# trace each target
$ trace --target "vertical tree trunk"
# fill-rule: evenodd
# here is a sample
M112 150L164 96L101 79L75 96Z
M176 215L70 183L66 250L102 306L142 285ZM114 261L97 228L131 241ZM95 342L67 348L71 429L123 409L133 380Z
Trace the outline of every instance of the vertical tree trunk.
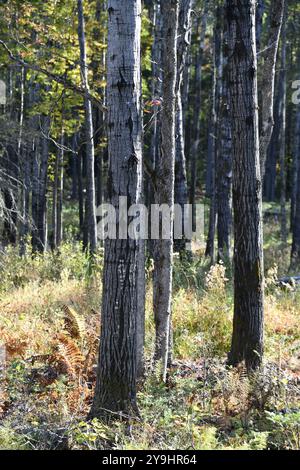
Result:
M79 228L80 236L83 237L84 233L84 202L83 185L82 166L83 166L82 162L83 158L82 153L81 149L78 153L77 167L78 187L78 197L79 219Z
M32 248L33 252L37 251L38 243L38 225L39 203L39 162L40 158L39 151L39 147L37 144L36 140L34 140L31 153L32 157L32 195L31 200L32 222Z
M63 148L64 144L64 131L62 126L61 136L60 141L60 148L58 149L57 162L57 209L56 214L57 218L56 229L57 227L56 234L56 247L60 246L63 239L63 202L64 180L64 152Z
M228 54L229 88L230 104L232 120L233 160L233 191L235 252L234 257L234 313L233 332L231 349L228 360L230 364L235 365L245 360L248 371L257 367L261 364L263 352L263 282L263 247L262 224L261 182L259 152L258 110L257 85L257 71L255 25L255 0L226 0L226 17L229 41Z
M278 154L279 144L280 124L280 120L279 109L280 103L279 94L277 91L275 100L274 111L274 128L271 139L270 144L268 148L267 154L266 169L264 180L265 188L264 194L267 201L275 201L276 195L276 182L277 170Z
M256 15L256 44L257 52L261 51L260 50L263 25L263 16L265 9L265 0L257 0Z
M197 183L197 164L199 156L199 151L201 131L201 121L200 117L202 100L201 101L202 87L202 68L204 44L207 24L208 6L207 0L205 0L204 9L202 17L199 48L197 53L196 68L195 73L196 93L194 106L193 121L194 130L193 137L193 145L191 151L191 158L190 163L191 167L190 171L191 175L190 190L190 202L193 206L193 230L195 230L196 216L195 207Z
M47 138L43 137L41 144L41 158L39 176L38 206L37 223L37 244L35 249L40 252L45 252L47 245L47 200L46 196L47 192L48 170L49 144ZM50 124L50 120L48 117L44 117L43 121L44 127L44 132L47 136L49 129Z
M218 153L219 149L217 144L219 139L219 130L217 125L219 116L220 98L222 83L221 79L222 61L222 36L221 13L221 9L218 7L216 11L216 22L214 30L214 72L212 98L211 123L209 127L208 152L210 153L211 179L209 222L209 229L206 247L206 256L210 257L212 265L215 261L215 238L217 214L217 186L216 175L218 160Z
M119 196L127 197L128 207L140 202L142 178L142 134L140 56L141 12L141 0L108 0L108 75L107 86L109 161L109 198L114 207L119 211ZM136 369L137 365L136 342L138 279L139 240L121 237L117 225L117 240L106 240L105 247L100 351L95 394L90 416L104 416L106 410L128 414L136 413Z
M217 221L218 257L223 261L230 258L230 238L232 222L232 143L231 132L230 107L228 89L228 66L225 55L229 40L228 35L228 29L225 27L223 41L223 49L224 53L222 63L222 85L221 100L219 110L219 124L220 128L218 142L218 153L216 177L217 186L216 190L217 194Z
M300 269L300 106L297 111L296 124L295 134L294 153L294 158L297 162L297 185L296 190L295 213L293 225L293 237L291 257L291 269Z
M97 240L96 214L95 177L94 134L93 128L92 107L89 97L88 69L86 53L85 28L82 0L78 0L77 4L78 10L78 34L80 50L80 61L82 85L85 91L84 101L85 113L86 150L87 166L87 215L86 213L89 241L89 248L91 253L96 252Z
M263 61L260 87L261 103L260 102L261 115L260 138L260 148L261 170L262 179L264 178L267 153L273 130L274 124L273 110L274 96L275 74L276 61L284 10L285 0L271 0L269 18L269 31L267 45L261 53L260 56Z
M51 245L51 249L54 250L57 248L57 220L58 198L58 194L59 172L59 162L58 155L56 155L54 169L54 176L52 188L52 232Z
M103 200L103 158L104 150L103 141L105 134L105 111L98 106L94 106L93 110L94 120L94 141L96 164L96 202L98 207L102 204ZM91 67L93 71L93 78L94 82L99 84L101 80L105 82L105 72L106 52L104 47L103 47L101 56L99 58L99 52L95 48L95 56L92 61ZM99 27L102 21L102 26L104 29L104 17L105 3L100 0L96 0L95 27L93 33L93 38L96 42L100 42L104 45L106 40L106 35L103 31L101 38L101 31ZM103 105L105 105L105 89L102 89L98 84L97 89L98 94L101 95Z
M300 107L296 111L296 115L295 122L293 140L293 153L292 176L292 184L291 207L291 230L293 234L294 225L296 214L297 199L298 181L299 157L300 133Z
M280 129L279 138L280 146L279 150L280 172L280 197L281 219L281 239L284 244L287 242L287 224L286 201L286 130L286 94L287 92L286 75L286 11L285 13L283 22L282 33L281 65L279 80L279 91L280 109L279 113L280 117Z
M187 183L186 164L184 138L183 113L182 92L182 85L184 69L186 65L186 61L187 49L189 45L189 37L191 25L191 12L193 0L180 0L178 30L177 55L177 72L176 95L176 146L175 169L175 203L180 205L182 212L182 228L183 238L180 240L175 240L174 247L176 251L181 252L185 250L186 246L186 241L184 235L184 223L185 213L184 215L185 206L188 202L188 192Z
M174 209L175 156L175 121L176 87L177 53L176 55L178 19L178 0L164 0L161 5L161 10L163 25L163 45L162 58L163 80L163 105L161 113L161 141L160 156L157 166L156 173L159 180L159 184L156 190L155 199L156 204L167 204L170 209L171 221L173 221ZM156 339L154 360L162 362L162 379L166 380L169 343L172 287L173 236L173 223L171 222L169 239L160 239L156 241L154 251L154 276L153 297L156 331Z

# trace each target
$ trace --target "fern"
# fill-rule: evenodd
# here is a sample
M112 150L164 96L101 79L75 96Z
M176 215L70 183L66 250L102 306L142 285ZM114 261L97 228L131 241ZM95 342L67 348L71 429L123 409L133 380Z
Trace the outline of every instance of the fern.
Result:
M71 337L76 339L83 340L84 337L86 333L86 329L84 319L72 308L67 305L63 305L63 310L65 315L64 319L65 325L65 329L69 334Z
M83 365L84 359L80 350L76 344L73 339L64 334L58 334L56 338L56 343L55 348L57 353L53 355L52 361L64 369L62 372L64 371L72 376L78 375L82 369Z

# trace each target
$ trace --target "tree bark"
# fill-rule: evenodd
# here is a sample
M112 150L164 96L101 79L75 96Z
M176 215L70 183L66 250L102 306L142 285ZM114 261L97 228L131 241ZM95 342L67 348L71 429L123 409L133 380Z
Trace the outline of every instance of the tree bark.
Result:
M108 67L107 92L108 116L109 185L109 201L119 211L119 196L127 197L128 207L140 202L142 179L142 129L141 106L140 45L141 23L141 0L108 0L108 51L107 55ZM139 240L122 237L117 226L117 240L106 239L105 251L99 363L97 373L97 381L93 404L90 413L91 417L110 416L110 411L130 415L138 412L136 403L137 333L137 311Z
M285 17L283 21L282 34L281 64L279 80L280 87L279 91L280 109L279 113L280 117L280 132L279 137L280 147L279 151L280 171L280 199L281 221L281 240L285 245L287 241L287 224L286 201L286 96L287 92L286 73L286 23L286 11L285 13Z
M97 243L96 203L95 176L95 165L94 142L93 120L92 111L92 105L89 96L88 69L86 53L85 26L82 0L77 0L78 14L78 35L80 50L80 61L82 85L85 92L84 97L85 119L86 144L87 172L87 211L86 218L89 241L89 249L92 255L96 251Z
M194 130L193 135L193 145L191 150L190 171L191 176L190 189L190 198L189 196L190 203L193 207L193 230L196 230L196 211L195 207L197 183L197 166L199 155L199 151L201 131L201 121L200 117L202 101L202 68L204 44L207 26L208 6L208 1L205 0L204 9L201 21L201 25L199 47L197 54L195 75L196 93L194 106L193 121Z
M177 54L176 55L178 19L178 0L164 0L161 5L161 10L163 25L163 43L162 58L163 80L163 105L161 113L161 142L160 155L156 172L159 183L156 189L155 198L156 204L165 204L169 207L171 216L170 233L167 240L161 236L155 243L154 254L154 274L153 297L156 331L155 353L154 358L155 362L161 361L162 369L162 380L166 380L169 345L170 329L172 282L173 239L174 193L175 171L175 122L176 88Z
M193 2L193 0L180 0L179 9L178 35L177 48L177 72L176 95L176 139L175 174L175 203L181 207L182 213L182 239L174 241L174 247L176 252L183 252L186 248L186 241L184 234L185 206L188 202L188 193L187 182L186 163L184 137L183 111L182 94L182 89L183 75L186 64L187 51L189 44L189 37L191 25L191 13Z
M261 184L259 152L256 43L255 30L255 0L227 0L225 13L229 36L228 53L229 89L232 124L233 154L233 190L235 251L234 252L234 314L232 344L228 360L229 364L236 365L245 360L247 369L252 370L261 364L263 352L263 315L264 311L263 302L264 298L262 217Z
M205 255L211 259L211 263L214 264L215 260L215 239L217 215L217 183L216 176L218 160L218 154L219 148L217 144L219 140L219 130L217 124L219 116L220 100L222 81L222 75L221 71L222 67L222 33L221 8L218 7L216 13L216 22L214 30L214 72L212 98L211 121L210 120L208 143L208 149L211 171L210 194L209 228Z
M231 132L230 107L228 89L228 67L226 55L226 51L229 41L227 28L225 28L223 38L223 50L224 52L222 62L222 83L221 100L219 108L219 116L220 128L218 142L218 153L216 177L217 186L216 190L217 194L217 227L218 249L218 259L224 261L230 259L231 255L231 247L230 239L232 224L232 141Z
M285 0L272 0L270 5L269 22L269 33L266 47L260 54L263 61L260 88L261 101L260 105L261 113L260 138L260 148L261 170L262 179L264 178L267 153L273 130L274 124L274 118L273 114L274 102L275 70L279 41L283 19Z
M297 177L296 200L295 215L293 225L293 237L291 257L291 268L299 269L300 265L300 106L297 111L296 124L295 134L294 153L294 159L297 160Z

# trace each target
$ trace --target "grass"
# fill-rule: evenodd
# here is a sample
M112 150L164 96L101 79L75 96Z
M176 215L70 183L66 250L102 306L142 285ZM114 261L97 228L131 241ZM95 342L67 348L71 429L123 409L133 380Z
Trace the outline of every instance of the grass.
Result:
M300 291L294 286L279 288L276 283L277 274L285 274L288 263L288 250L283 250L278 240L278 228L269 223L266 228L265 244L266 264L266 356L263 370L249 378L243 369L229 370L224 366L230 343L233 307L232 285L229 271L221 264L211 267L200 252L195 255L193 260L175 261L173 306L174 362L167 385L160 384L156 371L147 373L144 383L139 385L138 400L143 421L133 420L131 425L117 420L108 426L96 420L87 424L85 418L90 406L95 380L95 364L98 345L99 317L101 295L102 251L98 254L96 271L92 279L89 275L89 264L79 243L65 243L57 253L21 259L13 247L0 256L0 341L6 350L6 361L1 366L0 411L0 449L89 449L109 448L124 449L299 449L300 305ZM148 282L146 304L146 358L149 365L153 354L154 327L152 307L151 262L147 274ZM66 306L70 307L70 312L66 313ZM274 266L274 259L279 267Z

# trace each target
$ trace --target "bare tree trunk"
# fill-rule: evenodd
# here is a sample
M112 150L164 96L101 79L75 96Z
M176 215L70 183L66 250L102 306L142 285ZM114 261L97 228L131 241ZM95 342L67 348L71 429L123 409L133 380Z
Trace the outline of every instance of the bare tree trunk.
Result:
M41 148L41 157L39 174L38 201L37 226L37 237L35 249L40 252L45 252L47 245L47 200L46 195L47 191L48 171L49 145L47 138L42 137ZM47 136L49 129L50 124L50 120L48 117L44 117L43 122L44 128L44 132Z
M267 44L265 49L259 53L263 61L260 88L261 101L260 106L261 111L260 142L261 174L263 180L265 173L265 167L268 147L270 142L273 130L274 124L273 108L274 98L275 72L276 62L280 35L283 19L285 0L271 0L269 19L269 31Z
M299 158L300 132L300 107L296 111L296 115L295 122L293 140L293 149L292 178L292 183L291 206L291 230L293 234L294 225L296 214L297 201L298 181Z
M63 202L64 180L64 152L63 148L64 144L64 131L62 126L60 142L60 148L58 149L57 162L57 210L56 214L57 218L56 229L57 227L56 236L56 247L60 246L63 239Z
M293 225L293 239L291 257L291 268L300 269L300 106L297 111L296 124L295 134L294 153L294 158L297 162L297 183L296 192L295 211L295 215Z
M263 315L264 311L263 302L263 252L261 183L259 150L256 43L255 30L255 0L227 0L225 14L228 28L229 46L227 51L229 76L229 88L232 123L233 153L233 191L235 252L234 257L234 313L233 332L231 349L228 360L231 365L236 365L245 360L248 370L258 367L261 363L263 352Z
M141 0L108 0L108 79L107 84L109 165L109 198L114 207L119 211L119 196L127 197L128 207L141 201L142 174L142 128L141 105L140 48L141 20ZM90 416L108 416L110 412L120 412L128 415L138 412L136 402L137 334L138 282L139 240L121 237L117 223L117 240L107 239L105 245L100 351L95 394Z
M267 154L266 169L264 180L265 188L265 197L267 201L275 201L276 195L276 181L277 171L278 153L279 145L280 123L279 109L280 103L279 94L277 91L275 100L274 111L274 128L271 139L270 144L268 148Z
M280 194L281 222L281 240L285 245L287 241L287 224L286 201L286 129L286 91L287 86L286 81L286 47L285 20L284 18L284 22L282 36L281 64L281 68L279 81L280 85L279 95L280 99L280 135L279 139L280 145L279 155L280 167L280 181L281 185Z
M206 0L205 1L201 24L199 49L197 53L196 68L195 72L196 94L194 108L193 123L194 127L193 144L190 163L191 167L190 200L190 202L193 206L193 230L195 230L196 216L196 212L195 204L196 200L197 178L197 164L199 156L199 151L201 128L201 121L200 117L202 101L202 82L202 71L203 53L205 36L206 32L208 11L208 1Z
M228 89L228 65L224 54L222 61L222 83L221 100L219 110L219 116L220 128L218 142L218 153L216 177L217 207L217 225L218 247L218 258L222 260L230 259L231 254L230 239L232 223L232 143L231 132L230 107ZM223 40L223 52L228 46L228 29L225 28Z
M185 206L188 202L188 195L185 152L184 137L183 114L182 91L182 87L183 75L186 64L186 57L189 44L189 40L191 24L191 13L193 0L180 0L178 31L177 52L177 73L176 96L176 146L175 169L175 203L180 205L182 212L182 232L183 236L181 240L175 240L174 245L176 251L181 252L185 250L186 246L186 242L184 234Z
M221 10L218 6L216 13L216 22L214 30L214 72L212 98L211 123L209 130L208 150L211 155L210 159L211 171L210 209L209 216L209 229L206 247L206 256L210 257L212 265L215 261L215 238L217 214L217 185L216 176L218 160L218 153L219 149L217 144L219 139L219 130L217 124L219 116L220 98L222 83L221 79L223 74L221 73L222 67L222 35L221 14Z
M58 196L59 168L59 164L58 155L56 155L55 161L54 172L54 176L52 188L52 230L51 245L51 249L54 250L57 248L57 222Z
M152 16L153 28L152 33L154 38L152 48L152 97L154 101L153 108L153 119L151 140L150 149L150 158L151 170L154 174L159 159L160 143L160 131L161 117L160 113L161 109L162 79L161 59L162 51L162 20L160 6L160 0L158 0L152 3ZM154 203L153 182L148 176L147 197L147 202L149 206ZM148 239L148 248L150 256L154 257L153 253L155 241ZM149 231L151 231L151 211L149 211Z
M32 222L32 247L33 251L37 251L38 241L38 224L39 202L39 162L40 158L39 153L39 147L37 144L36 140L34 140L31 153L32 157L32 195L31 200Z
M156 241L154 251L154 276L153 297L156 331L156 339L154 360L162 362L162 379L166 380L169 343L171 308L172 284L173 238L174 194L175 170L175 120L177 56L176 52L178 20L178 0L164 0L161 5L161 11L163 23L163 45L162 58L163 80L163 105L161 113L161 142L160 155L156 172L159 183L156 190L155 201L158 205L165 204L169 207L171 216L170 232L168 239L160 239Z
M263 16L265 8L265 0L257 0L256 15L256 44L257 52L261 51L260 50L263 25Z
M84 101L85 113L86 150L87 166L87 224L89 240L89 247L91 254L96 251L97 244L96 211L95 171L94 138L92 111L92 105L89 96L88 69L86 53L85 28L82 0L77 0L78 12L78 36L80 48L80 60L82 85L85 91Z

